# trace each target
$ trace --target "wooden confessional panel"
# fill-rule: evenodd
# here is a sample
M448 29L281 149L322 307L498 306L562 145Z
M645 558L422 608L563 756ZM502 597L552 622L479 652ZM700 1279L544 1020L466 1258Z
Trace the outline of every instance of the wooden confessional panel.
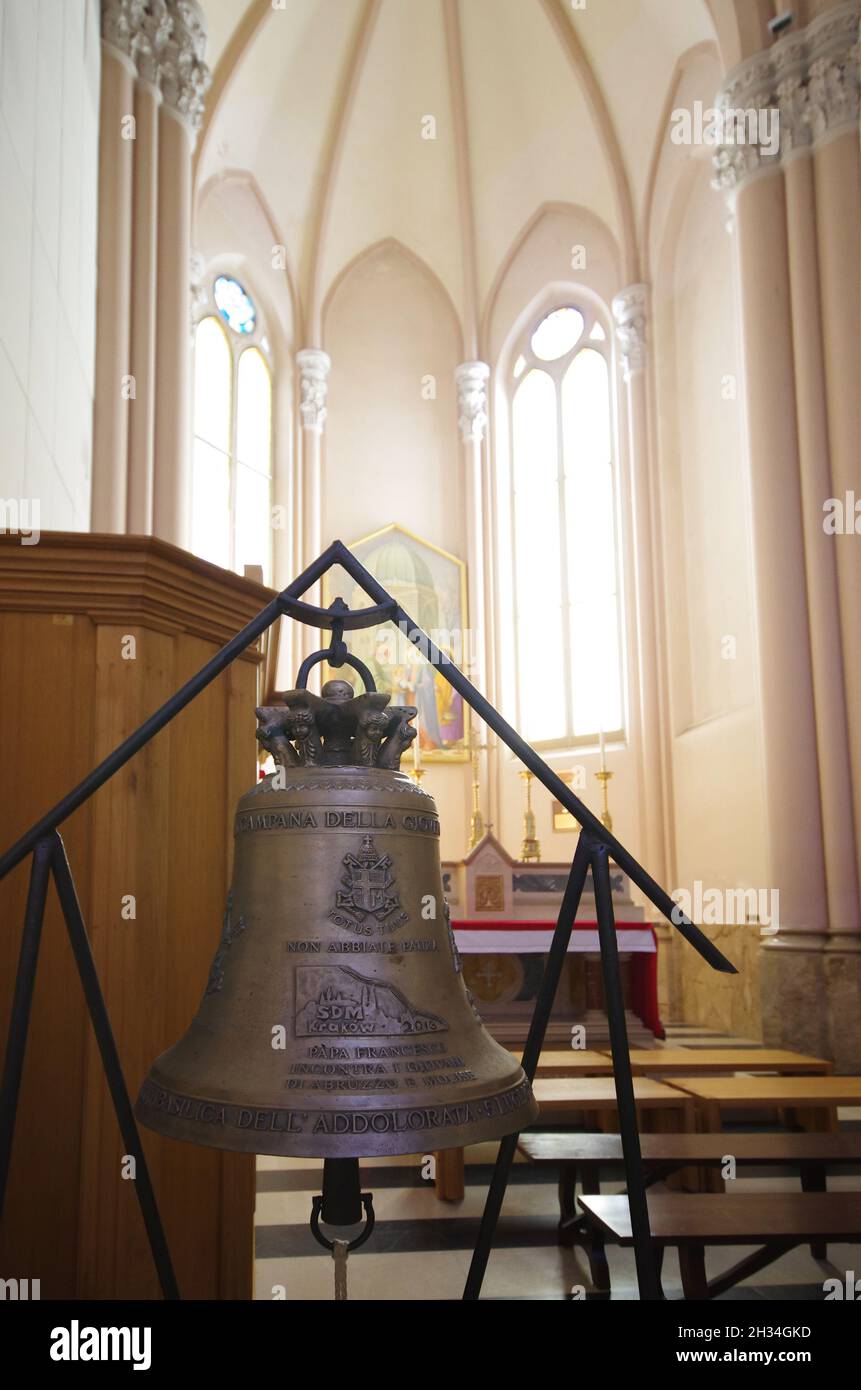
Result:
M270 591L150 538L45 533L37 546L22 547L16 537L0 537L0 729L3 795L0 799L0 849L8 846L196 671L272 597ZM197 1007L220 933L232 859L232 816L237 797L255 781L255 708L261 652L256 646L244 654L64 825L62 829L129 1090L133 1098L152 1059L180 1036ZM0 1250L0 1276L41 1280L41 1298L144 1298L160 1296L133 1183L122 1178L123 1146L53 888L45 920ZM252 1296L254 1158L176 1143L141 1131L182 1294L194 1298L248 1298ZM5 1043L29 874L29 859L0 883L0 1036Z

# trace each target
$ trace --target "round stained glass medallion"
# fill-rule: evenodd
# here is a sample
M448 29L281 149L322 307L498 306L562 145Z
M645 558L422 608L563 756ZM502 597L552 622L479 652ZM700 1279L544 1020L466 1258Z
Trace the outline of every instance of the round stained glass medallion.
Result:
M256 312L253 302L239 282L230 277L221 275L214 280L213 293L216 306L220 315L234 332L246 335L253 332L256 321Z

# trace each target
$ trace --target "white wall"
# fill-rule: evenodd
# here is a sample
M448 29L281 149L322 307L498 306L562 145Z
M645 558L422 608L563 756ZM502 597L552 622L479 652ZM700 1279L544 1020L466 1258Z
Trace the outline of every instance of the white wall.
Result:
M351 265L334 291L325 312L323 346L332 358L324 447L322 531L325 543L338 537L348 544L395 522L461 559L466 560L465 508L454 371L462 356L461 329L445 290L421 262L392 241ZM461 857L467 845L468 785L466 764L431 764L423 784L437 800L442 826L441 852L444 858ZM422 392L423 379L435 377L435 399Z
M654 272L654 334L663 542L661 557L667 622L666 670L672 750L676 886L690 888L695 878L716 888L766 885L752 564L733 242L705 160L690 162L677 182Z
M334 292L326 311L323 345L332 358L325 440L323 534L326 541L337 536L349 543L394 521L419 533L424 539L465 559L466 539L454 372L461 356L460 327L444 290L419 262L394 243L386 243L351 267ZM422 385L432 375L435 395Z
M41 529L85 529L89 528L97 233L97 174L100 56L98 0L0 0L0 419L4 424L0 453L0 499L39 499Z

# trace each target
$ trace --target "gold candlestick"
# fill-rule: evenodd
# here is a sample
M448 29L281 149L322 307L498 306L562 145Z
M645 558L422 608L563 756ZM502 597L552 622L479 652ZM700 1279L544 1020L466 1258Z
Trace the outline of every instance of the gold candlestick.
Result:
M468 743L472 768L472 809L470 819L470 836L468 848L468 853L474 849L486 833L483 816L480 807L480 755L488 746L479 741L474 729L470 727Z
M414 722L414 727L416 730L416 735L412 745L413 764L412 773L412 778L416 784L420 786L424 771L422 764L420 741L419 721L417 717Z
M614 773L605 767L595 773L596 778L601 782L603 794L603 810L601 814L601 820L607 830L612 831L613 827L612 817L609 810L608 799L608 784Z
M523 824L524 836L521 848L520 862L540 862L541 856L541 847L536 835L536 823L531 800L531 785L533 778L533 773L527 769L519 773L525 784L526 798L526 805L523 815Z

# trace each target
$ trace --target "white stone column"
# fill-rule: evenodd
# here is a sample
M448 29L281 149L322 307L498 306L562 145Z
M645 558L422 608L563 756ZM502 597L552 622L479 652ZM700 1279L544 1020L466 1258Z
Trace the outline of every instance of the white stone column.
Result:
M814 175L814 140L809 101L809 35L775 45L772 56L781 129L782 164L785 178L799 451L819 775L821 794L829 931L857 935L860 924L851 770L848 755L848 723L835 540L823 531L823 500L833 495L833 447L829 435L819 252L817 242L817 197Z
M735 208L739 259L757 599L762 731L772 885L780 890L780 934L763 948L761 981L765 1040L829 1053L843 1070L861 1065L858 881L856 855L861 759L858 578L847 575L841 537L823 536L823 503L857 479L859 308L858 41L859 4L855 0L824 10L806 29L793 31L731 73L718 103L733 110L779 108L780 153L770 156L761 146L729 141L716 155L716 186L727 192Z
M458 423L463 451L465 511L467 542L467 631L463 637L463 661L468 662L467 675L482 693L488 694L488 675L492 662L490 646L492 631L491 615L488 610L488 574L487 517L485 511L485 488L484 446L488 425L488 385L491 367L480 360L458 364L454 374L457 389ZM486 799L486 815L491 822L498 824L498 771L495 760L485 751L479 757L479 776ZM488 732L477 727L477 736L486 741Z
M625 288L611 301L616 327L616 349L626 393L627 446L633 523L637 647L638 655L637 680L640 733L641 797L640 802L643 842L642 857L652 876L664 883L668 871L664 828L665 787L662 752L658 629L655 574L653 497L655 492L650 476L648 398L646 377L648 285L638 283Z
M301 423L300 476L302 517L301 546L301 567L305 568L317 558L323 549L322 516L322 501L323 433L327 412L328 378L332 360L322 349L306 348L296 352L299 395L299 414ZM318 647L319 633L303 625L301 637L301 654L306 655ZM320 604L321 588L319 582L303 596L310 603Z
M785 191L781 172L742 187L735 204L742 307L742 330L751 477L753 554L756 580L762 734L772 885L780 890L781 934L785 942L792 931L803 937L826 928L826 900L810 630L807 591L792 330Z
M92 525L99 531L154 533L185 547L190 535L190 343L188 329L188 272L191 224L191 158L195 132L200 126L209 73L203 61L207 29L197 0L101 0L103 53L100 144L99 243Z
M102 0L102 51L100 103L96 338L93 437L93 474L91 520L94 531L123 532L126 526L126 464L129 422L128 377L130 370L130 293L129 270L132 236L133 134L135 65L133 55L133 26L130 0Z
M821 291L821 315L830 464L830 490L818 498L819 523L823 520L822 508L827 498L861 497L861 391L858 386L861 349L861 155L859 148L859 6L854 4L823 13L809 28L811 56L805 115L811 132ZM827 536L836 557L844 654L843 668L854 798L856 862L861 863L861 545L858 534L851 533ZM856 912L854 931L860 926Z
M476 361L460 364L455 371L458 400L458 423L463 450L466 511L469 625L468 653L473 662L470 677L481 690L485 691L489 657L487 649L488 617L486 610L486 519L484 513L484 478L483 447L488 425L488 383L490 372L488 364Z
M152 534L156 379L156 323L158 223L158 143L159 113L162 97L159 81L159 60L171 26L166 8L155 7L143 17L136 39L135 128L131 260L131 370L135 383L135 396L129 408L128 477L126 528L132 534Z
M209 72L203 61L206 42L206 23L197 0L167 0L172 25L158 65L163 102L159 117L158 199L159 233L157 276L156 386L155 445L153 496L153 533L185 549L190 541L191 478L191 345L189 315L192 197L191 161L196 133L202 123L203 97L209 83Z

